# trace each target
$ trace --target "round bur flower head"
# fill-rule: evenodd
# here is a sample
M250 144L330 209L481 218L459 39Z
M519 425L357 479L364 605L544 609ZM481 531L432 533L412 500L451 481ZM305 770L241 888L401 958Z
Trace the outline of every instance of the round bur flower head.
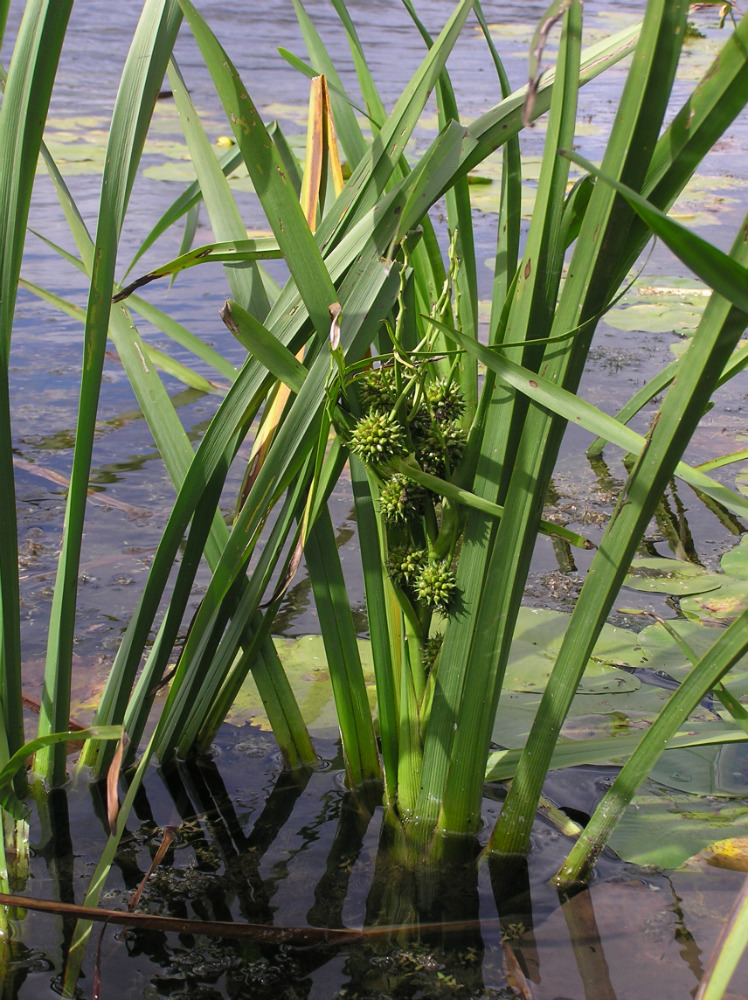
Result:
M371 412L358 422L351 437L351 448L365 464L373 465L386 463L392 458L406 453L405 435L401 426L391 413Z
M361 402L366 410L388 410L392 408L396 400L396 394L392 370L386 368L372 369L360 381Z
M416 441L416 458L423 469L432 475L443 476L447 471L451 472L458 463L464 451L465 445L465 432L457 425L447 425L440 429L430 426L424 435Z
M384 484L380 492L380 510L385 520L391 523L404 523L419 513L422 509L423 493L418 486L405 476L399 474L394 476Z
M415 583L416 594L422 601L431 607L444 613L448 610L454 596L456 587L455 576L448 563L437 559L429 559L420 572Z
M440 653L443 641L443 635L442 633L429 637L423 645L422 656L422 660L423 666L427 673L432 669Z
M401 587L412 585L426 561L426 555L423 551L399 547L392 551L387 562L387 569L394 583Z
M442 379L438 379L427 387L426 393L428 401L436 419L445 423L450 423L459 419L462 415L465 406L462 391L456 383Z

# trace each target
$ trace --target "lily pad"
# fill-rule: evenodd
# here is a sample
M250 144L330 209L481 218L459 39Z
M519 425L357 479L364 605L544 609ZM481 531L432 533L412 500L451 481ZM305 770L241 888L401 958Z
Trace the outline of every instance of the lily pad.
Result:
M690 670L691 664L686 655L665 627L658 622L645 628L639 635L639 640L647 661L649 669L663 671L673 675L682 675ZM703 656L720 635L721 630L693 620L676 619L667 623L691 649L699 659Z
M717 796L725 798L745 798L748 788L746 781L748 774L748 742L734 742L722 745L709 745L669 750L664 753L657 762L650 773L650 779L669 788L705 796Z
M657 557L647 557L634 560L624 581L624 587L638 591L679 595L699 594L718 589L724 581L723 575L707 573L702 567L687 561Z
M569 616L560 612L546 609L522 607L519 613L515 633L515 640L523 640L547 648L555 654L560 648L569 622ZM598 652L624 648L634 648L637 643L637 634L626 629L610 625L604 625L593 655L597 657ZM630 662L627 658L624 662Z
M708 801L663 789L638 795L614 830L609 844L625 860L644 865L653 864L667 868L676 868L691 858L712 841L744 836L748 814L748 803L725 798L717 801Z
M695 329L700 319L705 303L697 301L692 303L686 302L644 302L634 305L612 309L605 315L605 321L608 326L625 331L646 331L650 333L674 332L680 334L684 334Z
M748 580L748 535L744 535L739 545L730 550L723 555L720 562L721 567L724 573L738 579ZM748 473L741 474L748 477Z
M725 577L725 581L719 589L710 593L691 596L683 599L681 603L681 609L686 616L690 618L725 625L729 624L741 613L748 608L748 584L747 580Z
M339 731L323 640L320 635L308 635L297 639L275 638L276 647L308 728L317 735L334 735ZM270 724L251 675L244 683L226 720L234 726L250 721L264 730L270 730ZM370 705L373 711L376 704L370 642L359 638L358 643Z
M542 647L534 643L515 639L512 645L512 650L504 681L504 688L517 692L543 691L555 663L555 652L547 647ZM639 681L632 675L602 662L591 660L578 687L578 693L593 694L608 692L634 691L639 685Z
M501 735L505 745L520 745L529 730L538 702L552 669L569 621L569 615L549 610L522 607L520 613L505 680L501 709L525 713L520 727L511 726L511 739L506 731ZM322 636L310 635L295 639L275 638L275 644L307 725L316 735L329 735L337 732L337 720ZM579 686L578 693L586 702L584 712L589 712L589 695L605 702L601 712L609 711L607 699L621 693L632 695L641 684L634 675L618 668L617 664L642 663L644 658L638 646L636 633L606 625ZM270 729L265 711L251 675L245 682L227 718L228 723L238 725L250 721L264 729ZM376 698L370 642L359 638L358 643L371 709L375 710Z

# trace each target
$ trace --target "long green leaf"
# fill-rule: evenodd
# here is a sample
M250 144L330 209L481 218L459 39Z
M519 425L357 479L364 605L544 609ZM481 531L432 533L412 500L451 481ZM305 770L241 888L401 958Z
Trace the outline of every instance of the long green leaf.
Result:
M459 330L451 330L451 336L505 383L552 412L619 446L629 453L640 453L645 443L645 437L581 398L532 371L514 363L499 353L462 336ZM675 475L695 489L716 500L740 515L748 517L748 500L707 476L702 470L679 461L675 468ZM666 380L664 388L673 378Z
M278 380L286 385L294 392L299 392L306 376L306 370L293 354L285 347L253 316L236 303L228 300L221 312L221 317L228 328L251 355L255 357Z
M211 74L227 115L232 123L235 137L265 213L320 339L325 339L329 326L328 306L337 300L337 295L314 238L305 218L292 183L286 176L282 160L270 138L258 112L231 61L193 5L187 0L179 0Z
M747 316L721 297L713 294L706 308L688 351L682 360L677 380L669 389L622 493L576 603L570 624L538 711L528 742L529 755L525 755L518 768L518 777L529 794L539 794L541 782L540 768L547 766L556 739L596 637L611 607L638 544L681 454L697 425L726 362L745 328ZM517 817L517 808L528 807L528 802L516 799L503 829L492 838L492 847L505 850L508 844L515 850L526 841L528 825ZM748 262L748 248L740 232L731 252L739 263Z
M25 744L13 754L0 770L0 807L8 811L17 819L25 819L28 815L28 810L17 797L13 788L13 783L18 771L25 767L28 759L41 749L46 747L94 738L101 740L114 740L122 738L122 730L119 726L86 727L85 728L51 734L34 739Z
M27 4L16 43L0 108L0 518L3 526L0 537L0 697L2 701L4 738L0 743L0 763L6 752L13 754L23 743L23 717L21 697L21 657L16 502L14 483L10 396L8 376L12 326L31 195L42 136L60 52L73 0L35 0ZM0 28L4 29L7 7L0 15Z
M75 450L63 534L64 542L60 557L51 614L44 685L44 695L39 724L40 735L62 730L69 715L70 685L78 571L90 467L119 236L153 108L182 17L175 0L146 0L125 65L113 115L102 182L102 193L84 338L84 355ZM41 750L37 760L38 769L54 784L64 779L65 758L62 746Z
M718 940L696 994L694 1000L721 1000L725 994L740 959L748 946L748 879L746 879Z
M314 66L314 74L324 74L327 79L337 134L350 167L354 168L366 153L366 143L352 107L348 100L333 61L330 57L314 25L299 0L294 0L296 15L303 34L306 46Z
M199 181L195 180L177 197L154 226L139 248L128 267L125 275L130 273L137 262L156 241L164 233L185 214L198 206L202 197ZM218 163L222 172L228 177L243 161L240 149L230 148L219 158Z
M304 549L325 648L345 757L347 774L353 787L381 777L375 736L367 697L355 629L329 512L325 506L311 530Z
M167 704L176 706L162 715L162 731L159 736L160 753L168 753L174 733L179 731L181 714L189 711L195 696L194 687L200 684L197 658L193 661L202 630L209 628L228 590L250 556L269 510L300 468L309 449L318 439L320 418L326 401L330 362L325 354L317 357L274 440L267 458L258 474L217 566L186 644ZM362 280L356 271L350 272L340 290L343 316L341 342L343 349L359 356L370 339L384 302L390 303L399 278L396 267L389 272L383 263L376 259L370 263L368 280Z
M510 558L498 587L496 573L498 546L475 546L475 532L486 530L474 513L470 515L464 541L470 541L472 558L458 570L458 586L462 586L463 572L469 579L465 599L474 604L475 618L468 629L456 621L446 630L442 655L464 664L462 675L446 678L437 690L429 726L422 799L433 797L434 781L445 785L438 823L444 830L473 831L480 816L480 774L495 714L508 655L512 629L524 588L524 581L537 529L537 516L523 524L508 504L507 484L525 481L524 508L537 510L539 493L546 487L541 477L528 476L529 467L513 460L515 454L521 456L519 442L527 408L524 400L506 400L503 407L494 407L487 422L473 490L505 505L505 514L496 531L497 539L507 538L504 556ZM560 168L557 150L574 131L581 41L581 4L573 3L565 15L535 212L514 292L506 333L508 341L542 337L550 332L564 248L557 243L557 234L563 209L567 172ZM506 349L535 368L539 362L543 345ZM453 704L458 703L459 719L450 750L443 745ZM489 620L502 622L502 629L488 627ZM494 460L503 470L497 482ZM484 691L478 696L478 676Z
M172 62L169 69L169 79L184 133L213 231L216 240L243 240L246 236L246 228L223 171L216 158L210 141L204 130L177 65ZM226 266L225 271L233 298L251 313L259 318L264 318L269 310L269 302L257 265L254 260L249 265L241 268Z
M424 105L440 74L472 6L472 0L461 0L393 110L320 226L318 237L320 244L325 250L377 203L386 187L393 170L398 163L408 140L421 114ZM428 206L423 206L422 214Z
M553 751L550 770L581 766L586 764L603 765L616 765L629 758L639 745L642 738L641 733L581 740L558 741ZM721 721L695 728L689 724L670 738L664 752L675 749L746 742L745 733ZM489 755L485 777L485 781L507 781L513 779L523 748L494 751Z
M126 286L113 297L114 302L122 301L139 288L159 278L176 274L185 269L208 262L222 262L232 264L270 259L279 259L283 256L276 239L263 237L256 239L243 238L228 240L195 248L140 277Z
M673 220L629 187L608 176L584 158L574 153L565 151L564 155L619 192L639 215L651 230L671 249L673 253L710 287L726 298L744 312L748 312L748 269L704 239Z
M491 300L491 313L489 327L489 343L494 343L510 287L517 270L521 227L522 175L521 156L518 137L514 136L504 144L503 153L501 187L501 197L497 230L497 242L494 267L494 279ZM492 38L480 4L476 3L476 14L491 55L498 76L503 98L508 98L511 92L508 77Z

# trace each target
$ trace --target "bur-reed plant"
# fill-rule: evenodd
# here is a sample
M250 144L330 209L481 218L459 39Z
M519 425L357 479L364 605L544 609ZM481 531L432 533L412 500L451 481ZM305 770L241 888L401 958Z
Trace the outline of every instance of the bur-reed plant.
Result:
M235 447L237 428L226 415L246 378L248 402L270 372L290 389L292 401L272 429L263 463L256 462L238 517L186 642L153 746L163 760L208 742L249 666L246 650L237 658L237 639L262 602L277 562L301 544L317 603L352 784L383 777L386 800L411 841L427 854L477 831L487 755L513 631L538 530L541 508L567 419L651 459L655 470L645 490L624 489L624 519L614 518L577 611L546 696L554 711L540 717L491 844L496 851L525 851L536 801L571 696L660 494L674 471L741 513L745 500L677 462L740 334L742 262L716 264L704 279L726 268L728 332L708 317L718 350L685 358L702 372L688 393L676 382L677 418L660 421L646 440L574 396L595 328L658 222L640 217L614 185L641 192L655 206L666 210L743 102L737 82L745 72L740 24L719 63L661 135L685 28L686 6L649 4L597 183L589 176L568 193L568 159L559 153L573 146L577 89L601 55L581 52L581 12L577 5L552 5L545 25L562 20L558 63L533 94L508 95L497 108L468 126L458 124L455 99L443 63L469 11L461 4L437 40L389 118L385 118L350 20L337 4L351 41L375 139L367 147L328 54L301 6L297 6L314 69L327 75L338 136L353 173L335 201L326 200L312 244L282 158L267 135L231 62L194 8L183 5L292 278L264 320L230 299L223 318L252 354L196 454L184 491L216 474L219 450ZM354 488L377 691L377 734L367 707L352 618L325 502L347 456ZM504 195L488 342L478 337L476 271L466 172L498 145L505 145ZM550 111L543 164L530 230L519 260L517 136L523 117ZM439 137L411 170L402 159L405 142L433 85L443 126ZM244 585L244 575L268 513L291 482L302 485L274 539ZM195 499L165 532L162 576L160 553L144 598L154 608ZM446 193L451 248L444 259L426 210ZM129 691L144 645L124 642L113 676ZM149 678L163 673L171 646L168 641L149 654ZM222 248L242 259L256 259L261 248L250 243ZM196 259L196 252L145 276L173 273ZM108 755L92 745L85 759L103 769ZM634 43L632 36L604 46L618 57ZM673 245L688 258L689 235L677 231ZM176 612L173 634L189 593L186 580ZM304 342L304 366L291 357ZM669 425L670 443L659 447L660 434ZM263 613L261 631L272 621L272 608ZM611 567L600 584L599 563Z
M556 66L513 94L478 3L463 0L434 40L406 2L428 52L391 113L386 115L349 13L341 0L331 0L347 33L365 107L368 139L328 52L301 4L295 3L310 62L286 55L295 68L326 78L329 95L314 112L303 170L278 127L267 128L226 52L190 0L146 0L115 103L95 238L90 236L55 164L41 149L79 250L72 262L90 277L79 422L50 634L40 732L47 735L67 728L76 586L88 476L105 341L112 337L178 493L143 592L118 651L95 724L125 728L134 762L159 684L170 678L169 694L139 761L86 900L95 906L140 780L153 755L165 761L207 746L251 670L288 766L314 763L314 751L271 638L274 615L302 549L319 613L351 787L378 781L411 863L471 844L480 824L483 781L501 765L488 754L515 623L538 531L561 531L541 522L542 505L569 419L637 457L590 572L488 849L500 853L526 852L533 815L568 706L644 530L667 481L675 474L741 515L748 514L746 499L679 461L746 325L746 246L740 235L730 255L719 255L663 215L746 101L748 21L743 18L672 121L663 128L685 33L688 3L650 0L642 23L583 51L581 44L582 8L576 0L551 3L532 46L537 60L552 26L561 32ZM596 325L615 299L653 230L716 291L646 438L576 395ZM185 253L122 290L114 278L117 247L155 96L167 70L198 179L155 225L143 249L203 199L217 242ZM224 262L231 293L221 316L249 353L237 374L133 292L145 283L207 261ZM14 516L7 354L30 190L29 171L42 141L39 127L3 144L3 203L2 333L5 353L0 447L2 516ZM232 377L232 384L195 452L191 447L132 315L148 316ZM376 721L369 710L354 625L327 504L347 461L353 487L377 693ZM602 163L569 190L569 151L574 147L578 88L630 53L634 53ZM59 48L65 29L60 7L39 1L29 3L22 56L10 69L26 97L3 97L0 136L31 114L43 121L55 63L40 51L45 23ZM477 252L473 238L468 173L499 147L503 149L502 193L488 329L478 329ZM504 99L473 122L461 122L445 62L472 11L485 34ZM182 16L193 32L233 130L237 148L217 161L171 52ZM2 535L3 699L7 757L20 747L20 645L15 531ZM658 753L677 732L690 709L748 648L744 616L716 642L658 720ZM545 153L529 231L522 246L519 212L522 169L517 137L524 125L547 114ZM228 528L217 508L227 474L253 421L261 416L261 431L233 524ZM225 177L242 159L274 235L249 240ZM440 134L414 164L405 159L408 143L432 89L437 94ZM562 877L580 878L608 834L594 819ZM172 674L170 664L203 558L212 572ZM632 754L618 803L644 778L653 758L653 736ZM50 746L37 755L36 771L53 784L65 776L65 752ZM111 745L91 738L80 759L102 777L112 763ZM289 281L279 290L261 265L272 257L284 259ZM339 145L351 171L341 190L328 170ZM449 239L444 243L428 212L445 197ZM282 385L289 395L284 407L270 404ZM312 180L312 153L323 167ZM588 760L607 750L588 746Z

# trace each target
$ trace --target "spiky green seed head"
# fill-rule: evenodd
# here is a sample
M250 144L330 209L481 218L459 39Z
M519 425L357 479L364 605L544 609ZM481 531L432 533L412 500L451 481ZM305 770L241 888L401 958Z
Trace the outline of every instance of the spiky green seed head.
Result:
M391 551L387 566L390 575L394 583L401 587L413 585L427 559L426 553L422 550L398 548Z
M423 566L415 581L415 588L418 598L430 607L443 613L447 612L454 597L456 586L455 576L448 563L442 560L431 558Z
M422 511L425 494L424 490L405 476L397 474L385 483L380 492L380 508L382 515L387 522L395 524L403 524L417 516Z
M422 469L429 474L444 477L452 472L461 458L465 448L466 438L464 430L460 426L450 424L437 426L431 424L420 428L415 443L415 456Z
M365 464L376 465L385 463L394 457L404 455L407 450L403 428L392 414L374 411L369 413L358 422L351 437L351 448Z
M366 411L377 410L391 410L395 404L397 396L393 368L380 368L369 371L359 382L362 406Z
M426 395L431 410L437 420L441 423L454 423L462 416L465 406L463 394L457 383L443 379L439 379L427 386Z
M422 661L424 670L428 674L434 666L440 653L444 638L443 634L440 633L428 638L424 643L422 649Z

